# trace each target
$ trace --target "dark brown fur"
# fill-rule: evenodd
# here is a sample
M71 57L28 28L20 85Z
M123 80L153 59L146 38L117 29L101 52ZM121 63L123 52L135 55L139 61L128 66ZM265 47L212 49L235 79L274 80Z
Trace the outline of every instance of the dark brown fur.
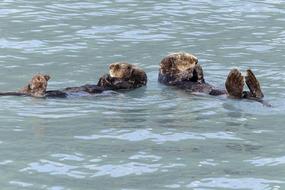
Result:
M117 62L119 63L114 63L109 66L109 74L107 74L103 76L99 79L98 86L103 87L110 89L116 90L121 89L132 89L147 85L147 76L145 72L141 69L134 65L124 62Z
M254 100L262 103L267 106L271 104L269 104L264 102L262 99L264 96L261 90L260 85L258 81L255 76L251 70L247 70L247 75L244 77L238 69L232 69L228 76L225 85L227 90L218 89L211 85L205 82L202 67L193 59L184 59L184 65L188 65L188 68L184 70L178 69L177 64L181 63L181 57L185 57L185 53L174 53L162 59L160 66L158 80L163 84L175 86L182 89L193 92L201 92L206 93L212 95L221 95L226 94L231 97L236 98L244 98ZM243 91L245 81L250 90L251 91ZM188 57L191 57L191 54L188 54Z
M47 90L48 81L50 78L50 76L49 75L41 74L38 74L34 75L28 85L27 85L18 91L20 93L22 93L30 96L39 97L43 97L45 96L46 88Z
M47 83L50 78L48 75L38 74L34 76L28 85L27 85L17 92L0 92L0 96L22 96L45 97L55 97L53 98L62 97L66 97L70 94L74 94L82 92L92 94L97 94L107 90L111 90L132 89L147 85L147 76L145 72L141 69L131 64L125 63L114 63L109 66L110 74L103 75L99 80L98 84L88 84L77 87L68 87L64 89L60 90L51 90L47 91Z

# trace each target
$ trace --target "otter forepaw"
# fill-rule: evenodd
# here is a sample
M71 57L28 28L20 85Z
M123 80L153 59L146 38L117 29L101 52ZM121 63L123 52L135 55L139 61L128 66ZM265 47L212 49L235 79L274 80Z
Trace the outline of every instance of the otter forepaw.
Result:
M98 86L103 87L108 87L112 85L112 83L111 78L109 74L106 74L101 77L100 78L97 84Z
M179 73L176 75L176 80L175 80L176 82L181 81L179 82L184 81L188 81L193 78L193 74L194 68L191 68L187 70Z
M226 81L225 85L229 96L236 98L242 98L243 94L244 80L244 78L241 73L238 69L232 69L229 74Z
M264 97L264 96L261 89L259 82L256 78L253 72L249 69L247 71L247 75L245 76L245 80L247 85L250 90L251 93L253 97L260 98L260 99Z
M204 77L203 70L201 66L202 65L196 64L194 68L193 75L194 77L192 78L196 81L193 82L198 82L203 83L205 82Z

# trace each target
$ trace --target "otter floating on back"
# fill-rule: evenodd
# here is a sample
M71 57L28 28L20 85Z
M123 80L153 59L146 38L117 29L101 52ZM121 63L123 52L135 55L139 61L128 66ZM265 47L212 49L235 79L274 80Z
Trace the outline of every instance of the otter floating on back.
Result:
M124 62L118 62L110 65L109 68L109 74L106 74L100 78L98 84L88 84L77 87L68 87L64 89L60 90L47 90L47 86L50 76L43 74L36 74L32 79L27 86L24 87L20 90L16 92L0 92L0 96L28 96L44 98L47 97L62 98L66 97L70 94L84 93L93 94L98 94L103 92L107 90L124 90L122 89L128 90L138 88L147 85L147 76L145 72L141 69L134 65Z
M226 95L233 98L242 99L242 98L247 99L254 100L262 103L267 106L271 106L271 105L262 100L264 96L261 89L259 82L256 78L252 71L248 69L245 78L238 69L232 69L229 74L226 80L225 85L226 89L219 89L210 84L205 81L202 68L198 63L198 59L193 55L189 53L180 52L176 53L172 53L161 60L159 72L158 81L166 85L175 86L181 89L187 90L191 92L200 92L215 96L220 95ZM250 91L243 91L244 85L244 80L247 85Z

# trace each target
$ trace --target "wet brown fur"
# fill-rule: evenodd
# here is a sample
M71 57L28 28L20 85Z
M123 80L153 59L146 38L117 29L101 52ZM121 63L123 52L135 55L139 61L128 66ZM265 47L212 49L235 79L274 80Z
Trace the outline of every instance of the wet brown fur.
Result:
M252 71L248 69L245 78L238 69L232 69L229 74L225 83L226 91L222 89L218 89L211 85L205 82L202 67L198 64L198 59L191 54L187 53L180 52L178 53L173 53L163 58L160 64L159 75L158 80L163 84L176 86L180 88L189 90L193 92L200 92L207 93L211 95L219 95L226 94L230 97L237 98L239 99L244 98L254 100L262 103L267 106L271 105L262 100L264 96L261 90L259 82L256 78ZM244 91L244 84L248 84L247 85L250 91Z
M192 73L187 71L192 71L197 63L198 63L198 59L193 55L189 53L181 52L177 52L179 53L172 53L167 56L161 61L160 66L160 71L162 74L166 74L172 76L178 76L176 75L182 72L186 73L184 72Z
M118 63L114 63L110 64L109 69L109 74L111 78L115 78L119 80L123 80L135 85L146 85L147 81L147 76L145 72L143 70L136 66L125 62L116 62Z
M47 90L48 81L50 78L50 76L49 75L42 74L38 74L34 75L28 85L25 86L17 92L32 96L37 97L43 97L45 96L46 88Z
M238 98L242 98L243 94L244 82L244 78L241 73L238 69L232 69L228 75L227 79L225 83L225 86L227 90L229 96L231 97Z

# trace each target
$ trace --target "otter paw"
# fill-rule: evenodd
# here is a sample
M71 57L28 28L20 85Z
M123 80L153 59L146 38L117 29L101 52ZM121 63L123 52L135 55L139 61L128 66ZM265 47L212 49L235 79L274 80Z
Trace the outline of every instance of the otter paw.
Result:
M97 86L102 87L108 87L112 86L112 83L111 78L109 74L106 74L101 77L100 78L97 84Z
M177 79L175 80L176 82L181 81L186 81L190 80L193 76L194 68L191 68L185 71L183 71L179 73L177 73L175 78Z
M243 94L244 80L244 78L241 73L238 69L232 69L229 74L226 81L225 85L229 96L236 98L242 98Z
M249 69L247 71L247 75L245 76L245 80L247 85L250 90L252 96L257 98L261 98L260 99L264 97L264 93L263 95L259 82L256 78L253 72Z
M193 82L198 82L203 83L205 82L203 73L203 69L202 69L201 65L197 64L194 68L193 75Z

